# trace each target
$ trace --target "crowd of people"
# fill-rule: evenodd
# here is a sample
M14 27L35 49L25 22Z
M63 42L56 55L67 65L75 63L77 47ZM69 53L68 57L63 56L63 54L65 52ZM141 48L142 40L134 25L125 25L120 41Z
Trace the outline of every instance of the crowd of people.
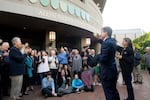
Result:
M10 100L20 100L23 95L29 95L29 90L34 91L34 85L41 85L41 93L45 98L53 96L62 96L65 94L75 93L79 93L83 91L89 92L93 92L95 85L100 85L102 84L106 98L106 100L120 100L119 94L116 85L118 77L119 72L122 72L123 82L127 86L128 96L125 100L134 100L134 93L132 85L132 72L133 72L134 81L133 82L136 83L142 84L142 76L140 72L140 62L142 58L140 54L137 50L132 47L132 41L128 38L124 38L123 41L122 46L116 46L116 41L111 38L112 31L110 27L103 27L99 42L101 43L101 50L100 54L96 54L94 49L89 48L81 52L77 49L72 49L70 52L67 47L61 47L60 50L54 49L50 49L49 51L43 50L38 50L32 49L29 43L22 44L20 37L14 37L12 40L12 45L11 49L8 42L3 42L0 48L0 94L1 100L3 95L10 95ZM144 56L146 64L150 74L150 47L146 47L146 53Z
M10 95L11 100L16 100L20 99L23 95L29 95L29 90L34 90L34 85L40 85L41 87L41 93L45 96L43 97L58 96L62 96L62 95L74 92L80 93L82 90L89 91L94 91L94 86L92 85L98 85L100 81L98 77L99 73L99 72L95 73L96 68L100 68L98 66L97 57L94 49L89 49L85 51L80 54L78 50L76 49L71 50L73 51L69 51L67 47L61 47L59 51L55 49L52 49L48 51L43 50L37 51L39 50L32 49L28 43L22 44L21 40L19 37L15 37L11 40L13 45L10 49L8 42L3 42L1 48L1 58L0 62L1 74L1 87L1 94L6 95ZM97 78L92 79L95 75Z

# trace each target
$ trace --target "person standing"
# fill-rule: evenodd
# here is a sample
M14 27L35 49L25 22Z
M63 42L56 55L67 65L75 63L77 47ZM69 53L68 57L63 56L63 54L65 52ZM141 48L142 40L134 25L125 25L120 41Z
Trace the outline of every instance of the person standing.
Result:
M140 66L141 58L141 54L138 52L136 48L134 48L134 65L133 72L134 82L132 83L137 83L142 84L142 80L141 69L141 64Z
M18 37L14 37L12 40L13 47L11 47L9 55L10 65L9 67L10 71L11 86L10 95L11 100L18 100L20 99L19 95L22 87L23 77L24 72L25 74L25 65L24 67L25 58L24 51L25 47L22 46L21 39Z
M122 43L123 47L120 55L116 56L119 58L120 65L122 69L122 73L124 78L125 84L127 87L128 97L123 100L134 100L134 93L132 85L132 76L131 74L133 70L134 62L134 53L132 45L131 39L127 38L124 38Z
M66 47L61 47L60 52L57 57L58 57L58 60L61 67L68 64L69 51L68 50Z
M146 47L146 54L145 52L144 57L145 63L149 73L150 75L150 47Z
M40 53L39 51L39 57L38 58L39 64L38 65L37 72L39 75L40 79L40 83L41 83L43 78L44 78L45 74L46 73L50 71L48 61L48 56L46 52L47 51L43 51Z
M119 94L117 88L116 89L117 77L117 70L115 60L116 45L115 41L111 38L112 33L112 29L109 27L103 27L102 30L101 37L100 35L100 40L99 40L101 44L101 53L99 55L99 61L101 65L100 76L101 76L101 80L105 95L106 99L107 100L120 100Z
M80 55L78 50L76 48L74 51L74 55L72 57L72 69L73 75L76 73L78 73L80 79L81 75L82 63L82 59Z
M52 74L52 78L54 79L55 85L56 83L56 79L58 71L58 59L56 53L56 51L55 50L51 50L50 53L50 55L48 59L49 59L49 67Z
M94 86L99 84L98 81L98 73L96 73L96 68L99 68L97 66L98 62L98 60L97 62L98 57L95 53L95 51L96 50L92 49L91 48L90 53L88 56L87 63L90 67L90 71L91 70L94 82L93 83Z
M10 92L9 94L10 85L9 70L9 43L7 42L3 42L1 48L0 52L1 52L3 60L1 61L3 62L2 67L2 91L3 89L2 93L3 91L3 96L9 96Z

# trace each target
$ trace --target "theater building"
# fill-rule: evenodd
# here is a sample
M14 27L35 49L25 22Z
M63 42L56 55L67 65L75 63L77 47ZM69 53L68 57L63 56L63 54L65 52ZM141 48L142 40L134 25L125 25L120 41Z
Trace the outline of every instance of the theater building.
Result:
M0 0L0 38L1 40L11 42L11 40L14 36L18 36L21 37L22 41L25 42L29 42L33 48L40 49L47 49L50 47L54 47L59 48L62 46L66 46L70 48L77 48L80 50L85 46L91 45L89 46L93 47L95 46L95 39L94 35L98 33L100 33L103 22L102 17L102 12L105 5L106 0Z

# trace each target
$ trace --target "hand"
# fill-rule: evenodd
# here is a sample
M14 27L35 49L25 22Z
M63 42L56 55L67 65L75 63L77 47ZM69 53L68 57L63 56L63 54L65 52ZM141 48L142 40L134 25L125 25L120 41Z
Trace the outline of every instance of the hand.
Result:
M3 56L8 56L9 54L10 53L7 52L3 53Z
M68 51L68 48L66 47L63 48L65 49L63 50Z
M29 43L25 43L25 47L28 47L29 45Z
M115 55L117 59L120 59L120 55L121 56L119 52L115 52L117 53Z
M96 38L100 39L101 37L101 35L100 34L96 34Z
M120 54L119 59L122 59L122 55L121 56Z

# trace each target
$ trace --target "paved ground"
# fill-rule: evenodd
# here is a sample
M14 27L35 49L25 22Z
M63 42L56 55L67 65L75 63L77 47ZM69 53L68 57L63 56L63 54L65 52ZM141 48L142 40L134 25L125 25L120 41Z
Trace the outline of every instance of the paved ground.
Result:
M39 86L35 86L35 90L32 92L29 93L31 94L27 96L23 96L22 99L23 100L105 100L105 98L102 87L100 86L96 86L95 88L95 92L88 93L84 92L79 94L74 93L67 95L62 96L64 97L54 97L46 98L46 99L41 96L40 92L40 88ZM144 72L143 75L143 83L142 85L138 84L133 84L135 97L135 100L150 100L150 75L146 72ZM126 89L126 87L121 84L122 78L121 80L121 75L120 75L117 86L118 89L120 94L121 100L123 100L123 98L127 96ZM4 100L9 100L9 98L8 97L4 97Z

